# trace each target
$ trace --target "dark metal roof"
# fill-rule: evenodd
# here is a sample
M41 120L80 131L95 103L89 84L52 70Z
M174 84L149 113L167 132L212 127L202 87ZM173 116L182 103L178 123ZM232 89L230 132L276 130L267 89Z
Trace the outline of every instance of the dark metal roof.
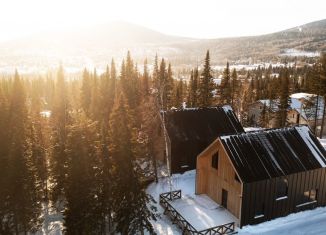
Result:
M320 143L307 126L297 126L290 128L265 130L221 137L221 141L239 175L243 182L252 182L291 174L324 167L326 166L326 152Z
M244 132L243 128L239 121L232 110L229 106L225 106L221 107L201 108L194 108L177 110L173 110L165 112L165 116L166 128L172 143L173 140L183 141L194 140L209 140L211 141L222 135L240 133Z
M186 170L196 169L196 156L200 153L219 136L230 134L243 133L244 131L239 121L232 110L229 106L222 106L224 107L200 108L196 108L177 110L173 110L165 112L165 119L166 127L171 143L171 167L172 173L182 172Z

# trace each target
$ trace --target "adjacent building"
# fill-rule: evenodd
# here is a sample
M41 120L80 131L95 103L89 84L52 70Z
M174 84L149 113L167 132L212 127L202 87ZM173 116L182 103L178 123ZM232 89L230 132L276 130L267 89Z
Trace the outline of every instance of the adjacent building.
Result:
M224 107L200 108L188 108L177 110L172 110L161 113L161 122L157 124L157 129L153 138L155 149L154 151L156 158L165 162L168 156L168 163L172 173L181 173L189 170L196 169L196 157L201 152L220 135L243 133L244 131L237 117L229 106L222 106ZM162 124L164 119L165 127Z
M319 96L318 101L317 114L316 112L317 96L312 94L304 93L296 93L291 95L290 100L290 106L287 113L287 120L290 125L294 125L307 124L313 131L316 126L316 134L319 135L322 125L326 126L326 118L324 115L324 120L323 122L324 102L323 97ZM272 128L276 127L276 113L278 110L278 100L259 100L249 105L248 112L248 117L253 123L253 125L260 125L261 116L264 106L271 111L266 114L268 119L267 128ZM323 135L326 135L326 129L324 126L323 131Z

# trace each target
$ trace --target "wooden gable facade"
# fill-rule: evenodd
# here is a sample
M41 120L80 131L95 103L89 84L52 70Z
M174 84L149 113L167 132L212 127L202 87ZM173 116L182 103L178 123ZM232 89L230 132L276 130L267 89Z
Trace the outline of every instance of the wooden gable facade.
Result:
M226 152L219 138L206 149L197 157L196 186L196 194L206 194L215 201L226 208L234 215L240 219L241 207L242 183L237 173L231 163Z

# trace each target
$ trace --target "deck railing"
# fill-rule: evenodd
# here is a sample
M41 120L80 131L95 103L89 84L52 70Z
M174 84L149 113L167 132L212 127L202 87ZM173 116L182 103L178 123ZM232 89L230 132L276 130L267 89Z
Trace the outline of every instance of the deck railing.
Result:
M177 191L173 191L165 193L160 194L160 199L159 197L160 204L164 209L164 214L169 216L173 224L177 224L182 231L182 235L210 235L231 234L235 234L235 223L233 222L206 229L207 230L197 231L169 202L177 199L181 199L181 190L175 190Z

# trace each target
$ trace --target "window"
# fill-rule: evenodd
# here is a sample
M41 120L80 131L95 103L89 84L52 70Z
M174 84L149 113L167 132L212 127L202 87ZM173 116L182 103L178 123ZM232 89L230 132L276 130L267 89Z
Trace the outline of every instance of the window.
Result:
M240 180L237 174L235 172L235 177L234 177L237 182L240 182Z
M264 203L257 203L256 207L255 208L255 214L254 218L256 219L260 218L264 216L264 208L265 210L264 205Z
M277 190L276 199L285 199L287 197L288 193L288 183L287 179L282 179L277 181Z
M317 190L313 190L315 189L311 190L310 189L310 193L309 197L311 201L316 201L317 199Z
M317 199L317 190L315 189L311 189L313 190L306 191L304 192L304 196L303 200L305 200L302 202L316 201Z
M211 164L213 168L218 169L218 164L219 156L217 151L212 157L212 161Z
M308 190L303 193L299 199L299 205L298 203L297 207L299 206L303 206L317 201L317 196L318 190L316 189L311 189L313 190Z

